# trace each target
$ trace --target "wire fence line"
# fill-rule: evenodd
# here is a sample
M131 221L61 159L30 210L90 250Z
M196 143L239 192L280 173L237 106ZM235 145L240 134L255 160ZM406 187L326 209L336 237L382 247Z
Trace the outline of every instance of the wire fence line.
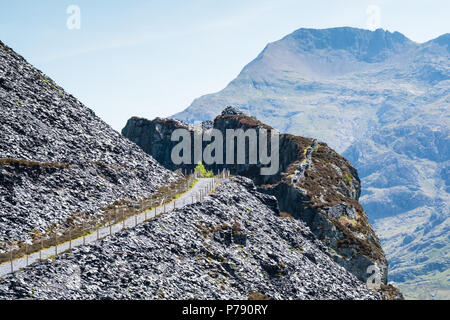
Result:
M181 178L167 186L162 187L150 198L133 201L125 200L116 201L113 205L104 208L102 214L90 216L82 213L71 218L67 224L58 227L54 226L45 233L34 233L32 240L24 242L19 241L4 243L0 243L0 276L14 272L33 263L50 259L73 248L97 241L127 228L136 226L140 223L153 219L163 214L192 203L203 201L206 195L213 190L217 184L230 176L230 172L226 168L210 179L201 179L200 174L194 171L191 175L185 172Z

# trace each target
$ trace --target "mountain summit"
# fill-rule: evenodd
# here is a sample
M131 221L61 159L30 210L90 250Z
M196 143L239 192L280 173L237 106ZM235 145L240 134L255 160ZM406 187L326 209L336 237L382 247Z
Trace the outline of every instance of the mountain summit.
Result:
M293 49L305 52L315 52L319 50L329 50L346 52L357 60L370 63L382 61L393 54L398 54L415 47L417 45L399 32L392 33L379 28L374 32L366 30L347 27L342 28L322 29L300 29L280 40L287 43Z

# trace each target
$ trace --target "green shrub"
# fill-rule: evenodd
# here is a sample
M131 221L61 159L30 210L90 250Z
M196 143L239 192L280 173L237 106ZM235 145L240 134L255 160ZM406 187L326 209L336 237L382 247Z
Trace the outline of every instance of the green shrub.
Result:
M345 178L350 185L352 184L352 179L348 173L345 173Z
M200 176L200 177L205 178L210 178L214 176L214 173L211 171L207 171L202 162L199 162L195 169L196 172L199 172Z

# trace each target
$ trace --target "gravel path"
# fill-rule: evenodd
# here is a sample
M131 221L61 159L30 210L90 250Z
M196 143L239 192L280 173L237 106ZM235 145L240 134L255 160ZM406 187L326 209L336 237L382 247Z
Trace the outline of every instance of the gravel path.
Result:
M144 212L128 218L121 222L110 226L106 226L91 234L65 243L60 244L56 247L47 248L43 250L15 260L0 265L0 278L10 273L15 272L25 267L42 259L44 260L71 249L86 244L93 243L106 237L121 231L125 228L132 228L165 212L170 212L174 210L196 202L202 201L201 196L212 190L217 184L219 180L212 178L202 178L188 191L176 199L170 202L165 205L149 211Z

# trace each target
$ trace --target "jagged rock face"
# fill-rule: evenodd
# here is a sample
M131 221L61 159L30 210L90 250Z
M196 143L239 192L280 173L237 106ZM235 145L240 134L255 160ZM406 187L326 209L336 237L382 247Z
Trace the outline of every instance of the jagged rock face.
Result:
M271 299L379 299L383 297L370 290L354 276L330 259L327 248L318 241L303 221L280 217L275 198L257 191L251 180L237 177L220 185L215 193L207 197L204 202L188 206L108 238L96 244L78 248L51 261L44 262L2 279L0 283L0 299L28 298L33 299L246 299L254 291Z
M0 242L25 240L30 236L29 231L45 231L50 225L62 223L76 212L84 212L88 214L100 213L102 208L120 199L128 199L149 196L160 186L175 179L175 175L159 165L153 158L142 151L139 147L125 139L97 117L94 113L32 66L0 41Z
M385 256L379 241L370 224L366 214L358 201L361 191L360 181L357 172L350 163L327 146L312 139L285 134L280 134L280 168L277 174L270 176L260 176L259 165L250 165L247 160L246 165L213 165L208 169L219 170L227 166L233 173L251 178L258 186L258 190L276 197L281 211L289 213L294 217L307 223L313 233L330 248L330 252L335 260L364 282L371 275L367 271L369 266L376 264L381 271L383 283L386 283L388 268ZM273 129L254 118L241 113L232 113L226 112L214 119L214 128L220 130L225 135L226 129L239 129L259 128ZM129 132L137 132L133 128L138 127L140 123L131 119L122 133L138 144L152 136L153 132L139 131L144 136L128 135ZM165 159L170 159L170 150L165 150L168 154L151 154L164 165L173 168L173 162L167 163ZM161 130L169 141L172 127ZM147 121L149 129L162 123L160 119L156 119L152 125Z
M222 116L227 115L239 115L243 114L240 110L232 106L228 106L223 110L221 114Z
M129 119L126 126L122 131L123 135L128 138L139 146L147 153L153 157L159 162L164 164L168 169L173 170L177 168L171 161L171 151L178 142L171 142L171 135L174 130L181 128L188 128L187 124L174 119L166 119L156 118L155 120L151 121L141 118L134 117Z

